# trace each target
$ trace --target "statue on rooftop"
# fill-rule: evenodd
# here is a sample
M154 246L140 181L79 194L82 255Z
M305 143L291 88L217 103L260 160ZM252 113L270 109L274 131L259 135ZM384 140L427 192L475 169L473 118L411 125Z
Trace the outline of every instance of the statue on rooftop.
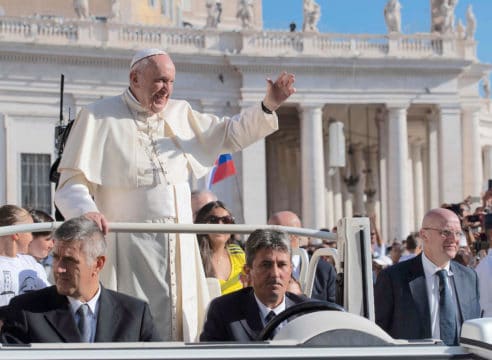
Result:
M461 19L459 19L456 28L456 35L458 39L464 39L465 37L465 27L462 22Z
M401 3L397 0L389 0L386 5L384 9L384 15L388 33L401 33Z
M491 93L489 76L487 73L482 79L482 87L485 99L490 99Z
M454 32L455 16L455 9L459 0L431 0L431 6L432 22L431 31L443 34L449 34Z
M320 6L313 0L304 0L303 5L304 12L304 16L303 31L308 32L318 32L317 24L319 21L321 15Z
M476 20L475 16L473 12L472 6L470 3L467 8L466 19L466 39L474 39L474 37L476 29Z
M118 19L120 16L120 4L119 0L112 0L111 9L111 13L110 18L113 19Z
M88 0L74 0L73 2L74 10L76 14L79 19L87 19L89 16L89 5Z
M218 24L220 23L220 19L222 10L222 5L220 0L207 0L205 6L206 4L207 14L206 24L205 27L208 28L217 28Z
M254 5L253 0L239 0L238 3L238 9L236 14L236 18L240 19L242 23L242 28L251 28L253 24L254 12Z

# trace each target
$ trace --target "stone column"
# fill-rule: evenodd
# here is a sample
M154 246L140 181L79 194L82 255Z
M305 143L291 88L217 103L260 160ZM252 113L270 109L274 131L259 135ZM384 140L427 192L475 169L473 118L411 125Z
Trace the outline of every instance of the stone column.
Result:
M322 109L320 105L304 105L301 107L302 117L301 127L302 189L302 217L304 226L310 228L318 229L325 226L325 201L324 196L325 186L323 136Z
M413 223L414 230L420 229L421 222L424 216L424 192L423 173L422 150L422 143L421 141L411 144L411 152L413 163L413 190L414 202L413 200L414 208L414 225Z
M367 182L367 178L369 175L372 179L372 190L375 190L376 192L370 199L367 193L366 196L367 196L366 203L366 212L369 216L376 215L376 218L379 222L381 218L380 207L380 200L381 192L379 187L378 164L378 149L377 145L371 145L368 149L368 166L365 168L371 171L366 173L366 183L364 191L366 191Z
M334 218L334 192L333 188L332 175L335 168L330 168L329 163L329 142L328 137L325 133L323 136L324 144L324 154L325 176L325 227L331 228L338 220Z
M483 180L485 184L484 188L488 186L488 179L492 179L492 145L488 145L483 147L483 157L484 161L483 168Z
M440 203L456 203L462 201L464 197L463 188L462 153L461 128L461 111L458 106L441 106L441 116L439 120L438 132L439 136L439 170L440 176L439 180L440 192Z
M267 212L267 175L265 138L260 140L244 149L240 152L241 156L241 162L238 170L240 173L240 183L242 191L242 197L239 203L242 208L243 219L245 224L266 224L268 215ZM252 105L251 103L243 103L241 108L246 108Z
M387 175L388 165L388 127L387 114L385 109L378 109L376 116L378 129L379 149L379 172L380 176L379 181L380 193L379 197L381 205L380 224L381 222L381 235L384 241L389 241L388 214L388 195L387 191L388 187L388 179Z
M439 179L440 177L439 170L439 152L438 129L438 119L440 115L438 111L432 111L427 114L428 146L428 170L429 192L429 201L428 205L429 209L440 207Z
M407 105L388 105L388 189L388 198L389 212L388 216L389 222L389 236L387 240L391 242L404 239L409 234L409 226L408 221L409 217L407 204L408 200L407 175L408 147L407 122Z
M364 195L365 179L365 175L363 171L365 168L365 162L363 156L363 146L360 144L356 144L352 146L354 151L353 159L356 171L355 175L359 176L359 181L355 188L355 191L353 195L354 203L354 214L361 216L365 215Z
M462 164L465 171L463 171L463 188L465 197L469 195L474 196L480 196L482 189L483 170L482 163L480 136L480 130L479 107L470 107L466 106L462 108L462 130L463 152Z
M332 179L333 191L334 215L334 221L333 226L336 226L338 221L343 217L343 198L342 194L341 185L340 168L334 168L333 174L329 175Z

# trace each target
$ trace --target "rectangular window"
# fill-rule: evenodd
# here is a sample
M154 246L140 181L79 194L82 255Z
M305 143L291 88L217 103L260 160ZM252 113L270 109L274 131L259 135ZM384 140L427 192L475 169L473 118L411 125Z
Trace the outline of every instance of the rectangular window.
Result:
M49 178L51 163L51 156L48 154L33 154L23 153L21 156L21 205L25 208L32 208L45 211L51 215L52 210L51 189L51 184Z

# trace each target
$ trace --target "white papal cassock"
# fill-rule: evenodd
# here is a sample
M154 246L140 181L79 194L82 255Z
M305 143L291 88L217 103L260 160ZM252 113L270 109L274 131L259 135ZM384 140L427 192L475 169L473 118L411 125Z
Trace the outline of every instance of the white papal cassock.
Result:
M218 154L238 151L278 129L277 115L263 112L260 102L232 118L219 118L213 115L197 113L184 101L170 100L163 111L157 114L148 114L128 90L121 95L101 100L90 105L80 111L68 139L59 168L61 174L59 187L55 195L55 202L64 216L68 219L94 210L103 213L110 222L169 222L192 223L189 186L188 182L190 170L197 179L207 174ZM105 286L149 301L158 328L164 340L194 341L199 334L209 296L195 235L119 233L109 236L108 261L101 277Z

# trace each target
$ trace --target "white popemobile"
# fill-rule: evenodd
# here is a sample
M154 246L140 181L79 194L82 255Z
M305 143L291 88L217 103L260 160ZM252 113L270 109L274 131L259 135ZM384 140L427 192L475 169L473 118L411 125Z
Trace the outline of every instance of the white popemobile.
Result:
M258 342L244 343L193 343L173 342L151 343L113 343L33 344L26 346L2 346L0 350L0 360L35 359L245 359L378 359L385 358L460 359L492 359L492 318L467 320L462 327L459 346L446 346L440 340L430 339L411 341L394 339L374 323L374 312L370 247L369 222L368 218L345 218L339 221L337 234L297 228L263 225L228 225L136 224L110 223L111 231L121 232L138 231L199 233L225 232L247 234L258 228L282 230L299 235L338 240L338 251L327 248L317 250L309 261L304 251L300 250L302 262L301 281L305 294L311 294L315 266L320 256L334 256L338 275L337 283L339 295L337 301L344 306L320 302L299 304L288 309L273 319L265 328ZM39 223L35 224L0 227L0 235L26 231L45 231L55 229L61 223ZM269 339L277 324L295 315L294 319L280 329L273 339ZM211 286L217 285L211 281Z

